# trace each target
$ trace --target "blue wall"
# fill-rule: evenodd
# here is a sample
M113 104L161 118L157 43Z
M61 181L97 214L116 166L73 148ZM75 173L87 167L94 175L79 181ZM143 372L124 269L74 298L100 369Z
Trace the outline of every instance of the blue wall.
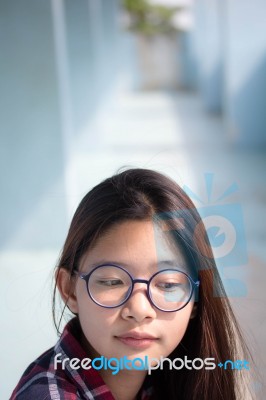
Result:
M1 131L0 162L1 209L0 213L1 225L0 248L7 250L60 248L62 244L73 208L74 183L75 179L69 172L75 144L75 137L88 122L115 82L117 70L116 52L119 39L117 11L118 11L118 0L53 0L49 1L31 0L3 0L0 4L1 66L1 104L0 109Z
M0 246L7 248L44 247L59 243L60 231L59 226L65 228L65 207L63 199L65 195L63 180L63 157L59 102L57 90L56 65L54 55L53 28L51 10L49 1L26 0L22 1L1 1L0 10L1 62L1 96L0 115L1 125L0 168L1 206L0 212L1 226ZM36 223L37 214L40 218Z
M266 4L264 0L245 0L241 1L233 0L202 0L195 2L194 12L196 25L193 35L196 45L196 55L198 70L198 84L206 110L214 112L221 111L224 116L226 129L225 134L229 143L242 147L257 146L266 146Z
M224 67L224 62L223 31L222 27L223 11L219 0L202 0L195 3L195 16L196 28L194 33L197 49L199 87L204 105L206 110L212 112L221 112L223 101Z
M231 0L227 0L226 8L227 30L226 73L225 102L226 118L229 135L229 139L233 142L243 146L255 146L266 145L266 4L264 0L255 0L251 2L248 0L243 0L239 2Z

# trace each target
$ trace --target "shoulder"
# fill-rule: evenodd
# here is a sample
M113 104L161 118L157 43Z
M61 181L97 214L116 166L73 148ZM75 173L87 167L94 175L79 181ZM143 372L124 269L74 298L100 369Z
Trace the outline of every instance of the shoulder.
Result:
M23 374L12 394L10 400L59 400L94 399L113 399L111 393L105 384L98 372L92 368L86 369L80 368L74 368L71 364L71 359L76 359L81 360L88 357L85 351L81 346L80 341L80 329L77 318L73 318L65 327L58 341L53 348L49 349L33 362L29 366Z
M10 398L10 400L57 400L61 399L68 400L75 400L79 398L76 392L76 388L71 381L69 381L67 376L62 369L54 370L54 354L55 356L54 348L51 348L44 353L28 366L19 381Z

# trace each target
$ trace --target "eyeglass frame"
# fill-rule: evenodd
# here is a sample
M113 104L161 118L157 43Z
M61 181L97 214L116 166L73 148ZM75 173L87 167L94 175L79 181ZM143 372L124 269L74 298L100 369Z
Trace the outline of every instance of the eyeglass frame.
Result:
M152 306L153 306L159 310L165 312L176 312L182 309L187 306L191 299L195 290L199 288L200 282L199 280L195 281L185 272L180 270L174 269L169 268L161 270L152 275L149 280L141 279L134 279L128 271L122 267L112 263L105 264L107 263L96 266L88 273L83 274L76 270L73 270L72 273L76 275L80 278L86 282L86 286L88 294L92 301L96 304L104 308L112 309L117 308L121 306L127 302L131 296L133 292L135 283L144 283L147 285L146 294L148 299ZM89 289L89 280L93 272L102 267L115 267L125 272L129 277L131 281L131 289L129 293L123 302L118 305L114 306L106 306L97 302L92 296ZM191 292L189 297L185 304L180 308L176 310L164 310L158 307L153 301L150 295L150 284L153 278L157 275L166 271L173 271L181 273L185 275L188 279L190 283L191 287Z

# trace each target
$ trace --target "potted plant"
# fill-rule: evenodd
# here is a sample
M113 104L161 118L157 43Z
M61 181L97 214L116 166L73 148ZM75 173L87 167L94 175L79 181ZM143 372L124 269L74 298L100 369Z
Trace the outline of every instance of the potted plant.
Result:
M159 2L150 0L122 0L123 7L128 17L127 28L136 34L137 50L141 75L141 88L146 89L168 89L179 87L178 48L178 40L181 29L178 25L177 21L178 14L183 11L183 7L177 6L165 5L163 1Z

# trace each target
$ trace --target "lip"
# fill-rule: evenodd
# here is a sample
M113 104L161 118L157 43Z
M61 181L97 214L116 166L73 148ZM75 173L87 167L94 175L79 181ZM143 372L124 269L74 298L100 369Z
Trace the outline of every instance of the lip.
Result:
M116 337L119 338L130 338L142 340L145 339L154 340L158 339L158 338L150 334L144 332L130 331L125 333L117 335Z
M137 332L127 332L114 337L124 344L132 348L139 349L144 349L149 347L155 343L155 342L159 339L147 333Z

